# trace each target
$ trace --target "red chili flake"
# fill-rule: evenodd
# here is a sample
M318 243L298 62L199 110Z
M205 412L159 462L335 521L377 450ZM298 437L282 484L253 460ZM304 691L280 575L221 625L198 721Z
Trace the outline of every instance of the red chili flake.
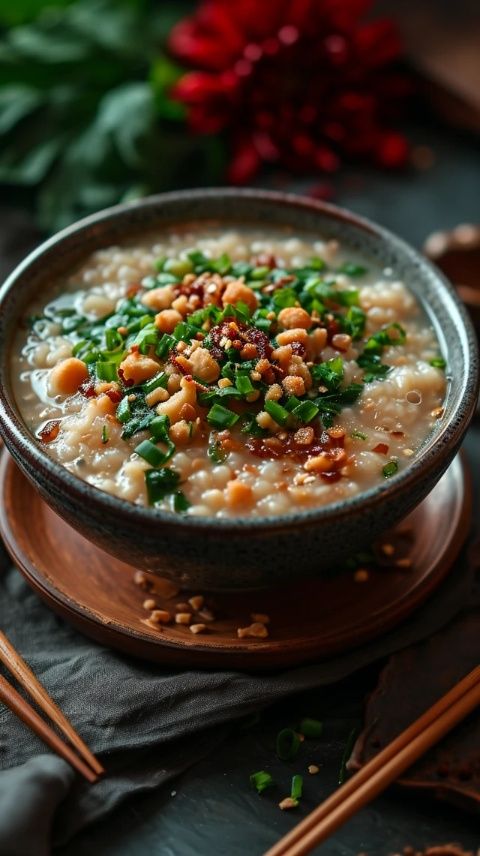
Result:
M306 349L304 345L300 342L299 342L293 341L295 342L290 343L290 345L292 349L292 353L299 356L304 357L306 354Z
M119 403L123 396L119 389L114 388L110 388L106 390L105 389L105 393L113 403Z
M118 374L120 379L126 387L130 387L134 385L134 380L130 378L131 379L126 379L124 373L123 369L119 367L118 370Z
M80 393L87 398L95 397L96 393L95 392L95 383L93 379L94 378L90 378L85 381L80 385L79 390Z
M389 447L387 444L383 443L378 443L372 450L373 452L386 455L388 453Z
M271 269L277 268L277 262L275 257L273 254L265 253L261 253L253 259L254 266L263 267L268 267Z
M404 436L404 432L402 431L392 431L391 434L393 437L397 437L400 438Z
M38 437L44 443L48 443L52 442L57 438L60 428L60 420L51 420L44 425L42 429L38 433Z
M141 289L141 285L139 284L134 284L130 285L126 293L127 298L131 298L135 296L139 291Z
M343 448L343 438L337 439L324 431L318 436L314 436L310 444L299 442L295 438L296 431L287 432L283 440L278 436L261 438L247 437L246 446L253 455L260 458L279 458L287 456L294 460L302 462L312 457L328 452L332 459L332 471L345 464L345 453Z

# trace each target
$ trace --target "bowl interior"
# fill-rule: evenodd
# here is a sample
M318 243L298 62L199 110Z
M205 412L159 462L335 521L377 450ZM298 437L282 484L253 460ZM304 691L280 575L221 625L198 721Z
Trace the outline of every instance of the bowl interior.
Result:
M190 191L161 195L107 210L84 220L55 236L32 253L7 280L0 293L0 385L4 408L2 430L7 438L35 455L37 466L67 481L71 489L81 495L115 503L139 517L172 518L166 513L138 507L124 500L114 498L83 482L49 457L25 426L19 414L12 387L9 366L9 353L13 337L29 303L45 287L74 267L95 249L125 242L139 233L193 223L231 227L237 225L285 230L287 234L320 239L338 239L345 246L381 266L392 268L419 300L435 329L441 350L447 361L448 388L445 403L445 415L424 443L420 454L411 465L388 481L358 496L327 506L268 519L236 520L234 524L268 528L300 519L324 518L336 513L339 506L350 506L367 501L379 501L401 484L415 478L419 469L438 466L441 450L458 445L475 407L478 378L478 359L475 335L466 313L451 286L433 266L400 239L383 229L344 210L315 201L273 192L225 189ZM209 519L179 518L178 525L210 526ZM215 526L232 527L232 520L215 520Z

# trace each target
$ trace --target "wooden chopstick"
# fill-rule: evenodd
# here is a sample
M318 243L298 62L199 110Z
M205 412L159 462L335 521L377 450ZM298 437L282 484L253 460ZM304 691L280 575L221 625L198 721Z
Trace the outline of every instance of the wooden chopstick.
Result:
M4 633L0 631L0 659L22 686L37 703L40 707L58 727L72 744L80 755L99 777L105 772L102 766L80 737L71 724L23 659L10 642Z
M98 777L96 773L64 743L56 733L50 727L22 697L17 690L0 674L0 700L49 746L53 750L67 761L91 783L95 782Z
M480 665L471 672L343 785L268 851L264 856L302 856L326 839L334 830L377 795L389 784L394 781L422 755L480 703Z

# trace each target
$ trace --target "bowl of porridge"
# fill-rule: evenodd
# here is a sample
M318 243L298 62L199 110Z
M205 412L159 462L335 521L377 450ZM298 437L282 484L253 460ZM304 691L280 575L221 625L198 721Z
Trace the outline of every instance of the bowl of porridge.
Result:
M201 589L246 588L341 570L347 557L363 549L374 537L408 514L430 491L454 457L474 411L479 380L475 336L462 305L442 275L400 239L353 214L319 202L271 192L227 189L168 194L113 208L78 223L46 242L19 266L2 288L0 309L1 432L14 459L50 505L72 525L105 550L137 566Z

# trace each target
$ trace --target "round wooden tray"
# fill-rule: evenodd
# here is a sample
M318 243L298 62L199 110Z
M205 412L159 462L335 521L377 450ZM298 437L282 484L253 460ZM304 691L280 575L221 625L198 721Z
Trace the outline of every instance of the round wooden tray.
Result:
M160 607L175 612L175 604L199 592L167 592L172 587L150 577L156 590L149 596L134 583L134 568L111 557L87 541L50 509L4 451L0 464L0 530L8 551L29 584L51 608L85 634L103 644L151 661L185 666L235 668L250 670L284 667L324 657L356 646L392 628L422 603L445 578L467 535L470 520L471 496L469 480L461 459L457 458L427 499L381 543L394 544L395 554L381 567L369 570L367 580L358 581L352 571L327 581L296 581L287 587L244 593L205 595L205 603L217 617L204 634L193 635L188 627L172 624L157 630L145 623L149 614L142 607L145 598L152 595ZM237 628L251 624L250 613L267 613L270 617L268 639L237 638Z

